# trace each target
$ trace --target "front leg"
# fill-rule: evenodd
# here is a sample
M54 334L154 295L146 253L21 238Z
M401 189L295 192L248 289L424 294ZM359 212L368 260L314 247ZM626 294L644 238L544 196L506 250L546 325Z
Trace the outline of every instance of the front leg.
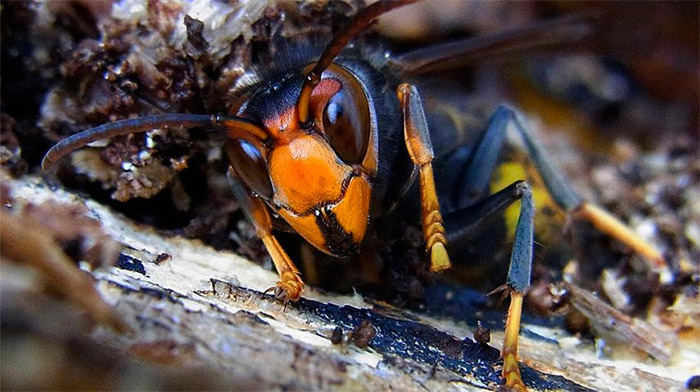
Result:
M445 231L436 192L432 164L434 156L426 120L419 94L414 86L405 83L398 86L397 94L404 115L404 134L406 146L412 161L419 168L421 201L421 214L423 229L423 233L426 243L426 249L430 255L431 271L436 272L444 270L451 266L446 249Z
M304 283L299 276L299 272L287 254L272 233L272 221L267 207L260 198L254 196L243 186L233 168L231 166L228 173L232 184L234 195L244 213L249 220L255 227L256 234L263 242L273 262L280 277L280 281L277 282L276 292L276 296L285 300L290 300L294 301L298 300L303 292L304 287Z

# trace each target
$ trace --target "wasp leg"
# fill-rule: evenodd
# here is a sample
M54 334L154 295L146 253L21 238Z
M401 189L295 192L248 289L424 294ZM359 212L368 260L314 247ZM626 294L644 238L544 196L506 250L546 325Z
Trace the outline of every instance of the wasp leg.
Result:
M602 208L586 201L568 186L560 172L549 162L543 149L529 134L526 123L516 111L505 106L501 106L494 115L512 119L526 146L529 154L543 179L548 191L559 205L572 215L589 221L599 230L624 243L645 258L656 269L666 269L667 265L660 251L644 240L624 223Z
M506 387L518 391L528 391L522 380L517 360L518 341L523 299L525 293L512 290L509 286L504 289L510 294L511 300L507 315L504 341L501 353L503 360L502 378Z
M504 288L511 298L510 304L506 321L505 337L501 353L504 361L502 375L506 386L519 391L527 391L522 381L517 361L518 340L523 299L524 293L530 283L533 252L534 232L534 216L535 208L530 187L524 182L519 182L517 186L517 194L521 201L521 209L516 229L507 278L507 282Z
M242 184L239 179L233 168L230 167L228 173L232 186L234 195L246 217L252 222L255 228L257 237L261 238L280 276L280 280L277 284L275 293L278 298L295 301L299 299L304 289L304 283L299 276L299 272L287 254L272 233L272 221L266 206L261 199L250 194Z
M519 391L527 391L522 381L517 361L518 340L522 307L524 293L530 283L533 254L534 232L534 219L535 209L530 186L524 181L516 181L511 185L475 204L445 216L450 230L454 225L458 236L463 236L465 230L472 230L519 199L521 203L520 213L516 227L506 284L493 292L503 291L510 296L511 300L506 321L504 341L501 354L504 361L502 375L506 387ZM457 229L456 225L468 215L473 215L466 221L466 227Z
M590 222L599 230L624 243L647 260L656 269L667 269L666 263L660 252L634 232L625 224L611 214L600 207L586 201L570 187L561 173L550 161L546 156L546 152L530 134L526 123L516 111L502 104L493 114L487 127L478 143L475 151L469 156L464 174L461 178L463 182L458 192L467 199L472 198L483 193L488 187L493 172L498 160L508 124L512 123L524 142L528 155L532 160L544 183L547 190L557 204L570 215L584 219Z
M518 340L523 298L525 291L530 283L534 237L534 217L535 211L531 188L526 181L517 181L498 192L462 209L446 214L445 221L449 240L459 241L470 235L490 219L518 200L521 202L520 213L516 227L506 284L498 288L494 292L503 291L510 296L511 301L506 321L505 336L501 354L504 361L502 377L505 381L505 386L518 391L526 390L521 378L517 362Z
M445 236L449 245L453 245L463 243L472 239L481 232L481 229L488 227L490 222L499 216L499 214L516 201L520 199L521 189L523 181L516 181L498 192L466 206L453 211L446 212L444 216L444 220L446 232Z
M397 95L403 111L404 121L404 134L406 146L412 161L419 169L421 201L421 214L423 229L423 234L426 241L426 249L430 255L431 266L430 271L435 272L445 270L451 266L446 249L445 231L436 192L432 163L434 156L427 125L420 97L414 86L405 83L398 86Z

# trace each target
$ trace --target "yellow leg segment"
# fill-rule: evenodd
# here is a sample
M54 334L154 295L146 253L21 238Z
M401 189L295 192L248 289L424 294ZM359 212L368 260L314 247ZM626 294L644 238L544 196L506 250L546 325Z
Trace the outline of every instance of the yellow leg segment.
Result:
M511 301L506 322L505 334L505 338L502 350L503 366L502 377L505 381L505 386L519 392L527 390L522 380L518 365L517 358L519 332L523 299L523 294L515 291L510 292Z
M654 270L666 269L667 265L661 253L654 247L645 241L624 223L614 216L602 208L592 204L584 203L573 211L575 216L585 219L593 224L599 230L608 234L622 242L644 257L651 265Z
M262 240L265 247L270 255L280 277L280 281L277 282L275 293L277 297L287 300L298 300L303 292L304 284L299 275L299 272L292 261L272 233L272 221L266 205L261 199L250 194L241 184L238 176L232 166L229 170L229 177L232 182L232 189L241 209L255 228L256 234Z
M304 284L299 276L299 272L289 257L283 249L277 240L273 235L269 234L262 237L262 240L277 270L281 280L277 284L276 295L285 299L294 301L299 299L304 290Z
M433 174L432 161L434 157L424 113L418 92L413 86L404 83L398 86L397 95L402 107L404 118L404 136L407 149L413 163L419 167L423 234L426 241L426 250L430 253L431 271L436 272L444 270L451 266L446 249L445 231L442 217L439 211L439 206Z
M442 217L439 211L439 205L435 189L432 166L430 162L420 167L420 180L422 217L423 227L423 234L426 241L426 249L430 252L431 272L438 272L450 268L451 264L445 247L446 241Z

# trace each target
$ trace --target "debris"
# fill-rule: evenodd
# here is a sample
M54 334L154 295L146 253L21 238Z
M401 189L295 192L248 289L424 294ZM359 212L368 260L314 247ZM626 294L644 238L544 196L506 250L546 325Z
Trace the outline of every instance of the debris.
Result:
M119 331L127 331L129 328L103 299L97 291L92 276L79 268L78 262L83 262L91 269L114 264L120 248L110 237L103 232L98 222L86 216L87 211L82 205L64 205L49 201L37 205L25 200L14 198L10 209L7 205L0 210L0 220L2 224L2 236L0 236L0 252L3 262L10 261L30 266L39 271L53 289L67 296L86 310L89 317L99 322L107 324ZM12 195L3 195L10 200Z
M630 345L664 363L669 363L678 345L675 334L660 330L645 321L627 316L620 311L607 304L588 291L571 284L563 283L564 287L570 292L570 300L573 307L588 318L590 326L598 338L608 341L613 341L621 344Z
M490 333L490 329L488 328L483 327L480 322L479 322L477 327L474 332L473 336L476 343L480 344L485 345L489 343L491 338Z
M333 344L337 345L342 343L343 341L343 332L342 328L338 326L334 328L330 339Z
M352 342L358 347L362 348L366 348L371 340L377 333L377 331L370 321L366 320L362 320L352 331Z

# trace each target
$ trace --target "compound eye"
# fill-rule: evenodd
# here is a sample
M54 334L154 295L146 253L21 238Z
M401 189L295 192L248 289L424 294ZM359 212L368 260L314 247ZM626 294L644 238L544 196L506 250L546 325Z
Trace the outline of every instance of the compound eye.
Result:
M329 142L340 158L349 163L361 163L366 151L369 137L370 128L369 109L366 97L362 91L358 91L359 87L351 86L345 86L331 97L324 108L322 118L323 130Z
M249 142L244 140L233 140L228 144L227 153L232 165L245 184L253 191L266 200L271 200L273 196L273 192L266 163L259 149Z

